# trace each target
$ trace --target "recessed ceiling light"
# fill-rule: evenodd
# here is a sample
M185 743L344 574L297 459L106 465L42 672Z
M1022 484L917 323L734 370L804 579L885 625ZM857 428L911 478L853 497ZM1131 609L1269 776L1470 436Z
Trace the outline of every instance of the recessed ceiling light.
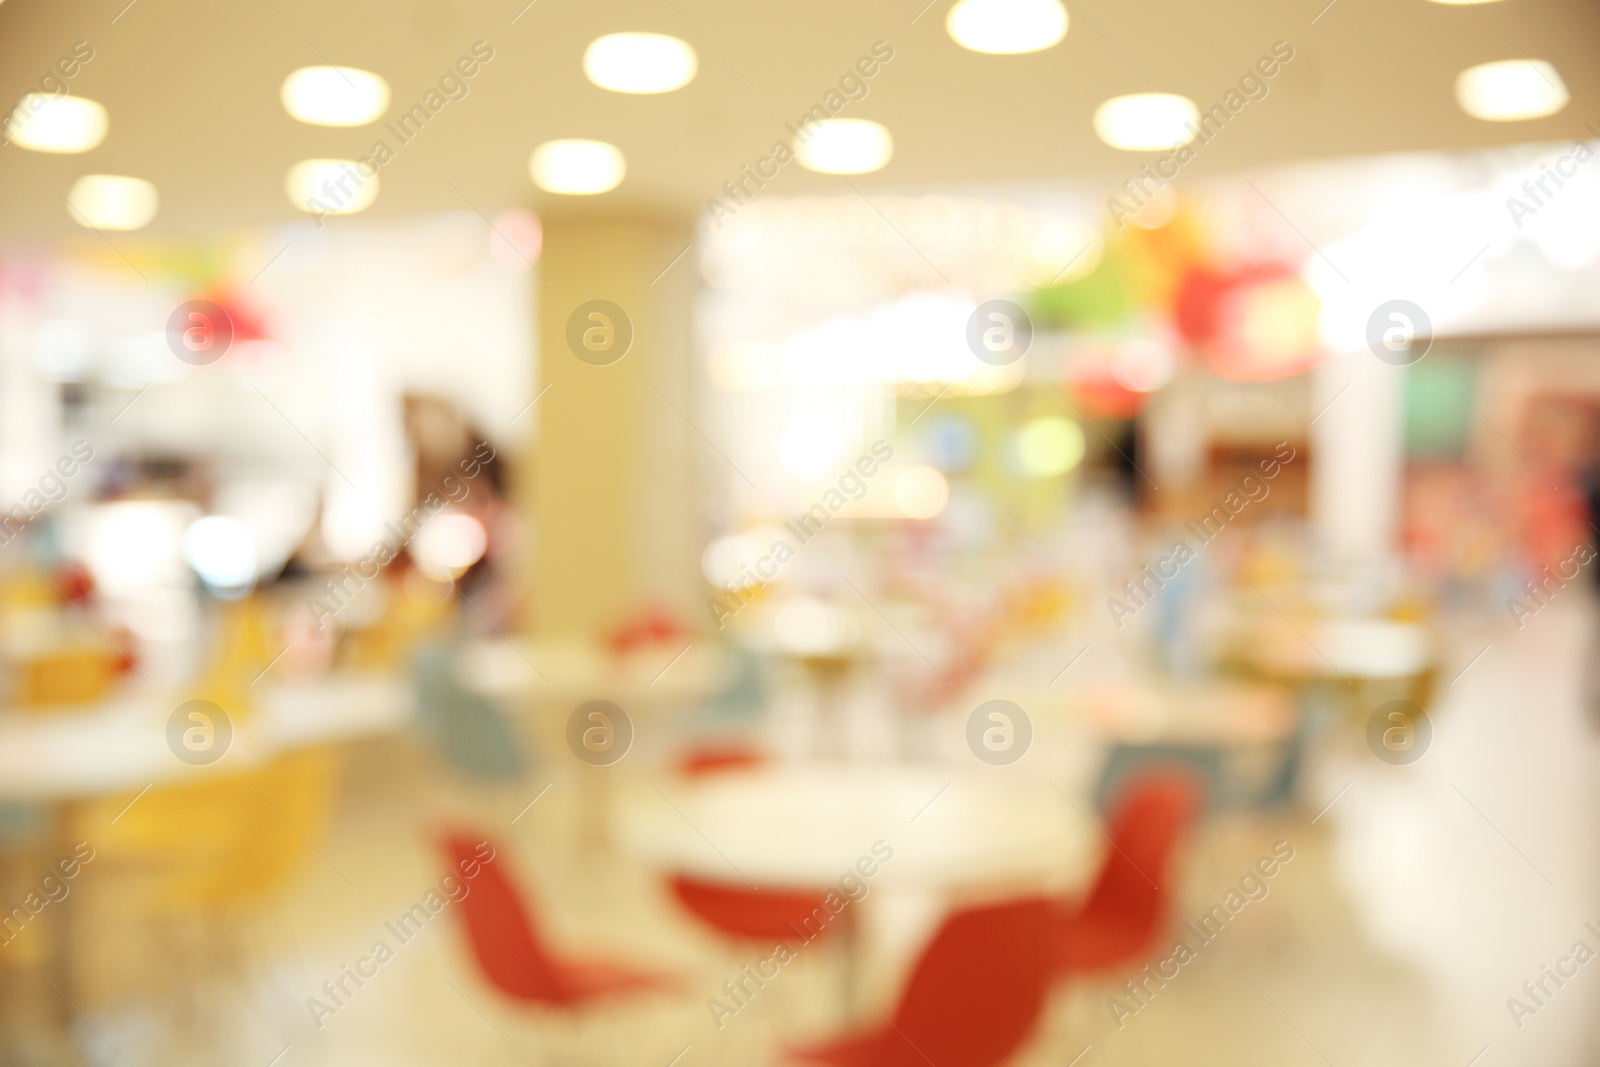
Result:
M69 213L80 225L100 230L132 231L141 228L152 220L158 209L158 191L151 182L133 177L106 175L88 175L77 179L68 193Z
M1459 104L1470 116L1489 121L1513 121L1544 117L1560 111L1571 98L1556 68L1547 61L1518 59L1487 63L1464 70L1456 79L1456 94Z
M629 32L606 35L593 41L584 52L583 66L586 76L599 87L618 92L638 94L664 93L683 87L694 78L698 66L696 53L690 45L681 39L663 34Z
M1053 46L1063 39L1068 29L1068 12L1059 0L958 0L946 17L946 29L952 39L965 48L976 52L994 54L1017 54L1039 51Z
M350 67L315 66L297 69L285 79L280 92L281 101L291 116L308 124L343 127L364 125L374 121L384 113L390 103L390 90L384 78L370 72Z
M858 174L876 171L885 166L892 156L893 144L889 131L876 121L855 119L828 119L805 128L806 136L796 147L796 157L803 166L812 171L830 174Z
M289 200L296 208L314 215L353 214L371 205L378 195L379 183L376 173L370 174L356 161L335 159L308 159L295 164L288 172L285 185Z
M108 115L105 107L98 102L81 97L30 93L23 97L9 117L6 128L7 139L27 149L55 153L76 153L88 151L102 143L108 128Z
M1169 149L1186 144L1194 138L1199 114L1194 102L1181 95L1161 93L1139 93L1112 98L1101 104L1094 113L1093 124L1099 137L1111 147L1133 151L1155 151Z
M535 149L530 159L530 172L536 186L548 192L572 195L592 195L606 192L616 187L623 179L626 169L624 157L619 149L606 142L578 139L564 139L546 142Z

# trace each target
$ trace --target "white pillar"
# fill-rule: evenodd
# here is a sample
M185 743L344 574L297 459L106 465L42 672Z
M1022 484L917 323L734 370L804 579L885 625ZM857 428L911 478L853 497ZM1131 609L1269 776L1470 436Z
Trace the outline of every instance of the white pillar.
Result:
M1311 519L1318 547L1331 558L1349 563L1380 565L1394 559L1398 545L1401 481L1404 459L1403 396L1408 369L1381 362L1368 350L1331 356L1313 371L1311 440Z

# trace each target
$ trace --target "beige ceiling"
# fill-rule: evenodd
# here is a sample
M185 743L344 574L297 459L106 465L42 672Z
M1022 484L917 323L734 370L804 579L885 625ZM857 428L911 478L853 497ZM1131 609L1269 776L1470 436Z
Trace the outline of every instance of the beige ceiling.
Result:
M1223 0L1219 2L1070 0L1071 30L1061 46L1016 58L976 55L954 45L942 27L951 0L937 0L915 20L923 0L751 2L720 0L505 0L356 0L134 0L7 0L0 9L0 95L9 106L80 39L96 51L70 89L109 106L110 136L92 153L64 157L0 148L0 241L74 233L61 194L84 173L131 174L156 181L163 201L153 232L174 233L298 218L281 189L286 168L303 157L359 157L384 130L312 128L289 119L278 101L279 85L291 69L333 61L378 71L393 87L392 114L416 101L480 38L496 53L462 100L449 104L383 170L375 216L528 204L542 211L573 209L574 200L538 193L526 174L530 149L551 137L591 137L615 142L628 156L628 177L619 189L583 205L586 209L694 211L758 157L878 39L893 45L895 56L870 82L870 94L842 114L883 121L896 138L895 159L880 173L856 180L863 191L1002 182L1072 181L1110 186L1142 160L1100 144L1089 125L1094 106L1109 96L1158 88L1212 104L1278 39L1297 52L1262 101L1249 105L1185 173L1197 175L1286 160L1591 137L1582 123L1600 119L1600 73L1590 61L1600 40L1600 10L1579 0L1506 0L1474 9L1412 0L1337 0L1313 22L1325 0ZM684 91L650 98L611 93L588 84L579 68L583 48L595 36L624 29L666 32L689 40L700 54L701 73ZM1453 77L1468 65L1523 55L1555 62L1574 99L1560 115L1526 123L1490 124L1466 117L1453 102ZM846 191L841 179L810 174L791 164L768 188L778 195Z

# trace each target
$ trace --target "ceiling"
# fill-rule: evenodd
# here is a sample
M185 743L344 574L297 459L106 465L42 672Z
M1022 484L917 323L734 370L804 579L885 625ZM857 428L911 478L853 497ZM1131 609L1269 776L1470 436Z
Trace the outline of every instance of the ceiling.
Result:
M1183 173L1196 176L1291 160L1594 137L1582 124L1600 117L1600 9L1577 0L1506 0L1479 8L1403 0L1257 0L1070 1L1071 27L1063 44L1038 54L1005 57L974 54L954 45L943 29L948 0L891 0L869 3L817 0L800 5L726 0L533 0L409 0L330 3L325 0L136 0L7 0L0 8L0 95L9 107L81 39L95 51L69 88L108 106L111 133L89 154L60 156L0 148L0 240L15 242L81 232L70 222L62 194L84 173L128 174L154 180L162 198L153 233L177 234L304 218L287 203L282 184L289 165L306 157L360 157L379 138L398 144L381 126L334 130L298 124L279 105L278 86L294 68L331 62L374 70L390 82L392 116L416 102L479 39L495 49L465 98L448 104L381 171L382 190L371 217L471 209L486 214L517 203L540 210L695 211L759 157L878 40L895 53L842 115L880 120L895 136L895 156L883 171L853 180L862 191L1067 180L1108 195L1147 158L1106 148L1092 132L1092 110L1108 96L1156 89L1189 95L1205 110L1280 39L1292 44L1296 56ZM700 55L700 75L684 90L660 96L625 96L591 86L579 69L583 48L596 36L625 29L664 32L688 39ZM1471 119L1453 101L1453 78L1468 65L1520 55L1551 60L1574 97L1564 111L1547 119L1501 125ZM593 137L621 146L629 165L624 184L599 198L555 198L533 188L526 165L533 146L556 137ZM848 192L842 179L811 174L791 163L767 187L772 195Z

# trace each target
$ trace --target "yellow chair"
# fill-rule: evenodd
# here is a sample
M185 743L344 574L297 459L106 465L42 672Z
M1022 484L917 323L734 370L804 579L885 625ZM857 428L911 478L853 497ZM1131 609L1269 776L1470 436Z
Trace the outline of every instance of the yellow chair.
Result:
M312 852L311 843L326 832L340 760L332 750L306 750L286 755L259 770L150 790L111 824L89 816L88 825L100 822L93 839L115 865L135 868L148 877L145 898L160 912L209 915L234 913L263 901L288 883ZM115 814L114 804L127 804L130 798L118 798L101 806Z

